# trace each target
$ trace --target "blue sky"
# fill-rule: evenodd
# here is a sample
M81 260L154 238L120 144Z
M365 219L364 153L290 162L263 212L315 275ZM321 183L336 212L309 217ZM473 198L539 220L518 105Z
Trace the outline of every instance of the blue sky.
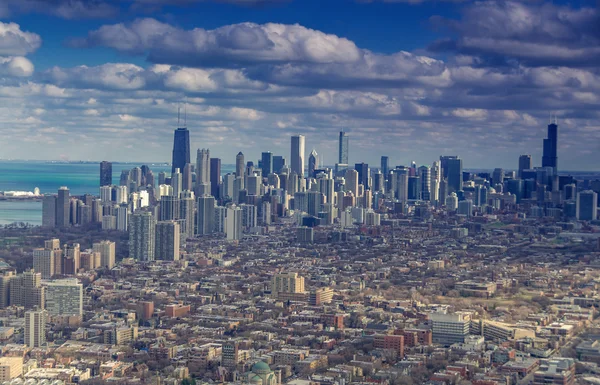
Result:
M188 122L194 147L205 147L229 164L240 150L255 160L263 150L289 156L289 136L298 132L307 135L307 154L314 147L329 165L335 161L337 132L343 128L351 134L351 162L378 163L379 155L389 155L393 164L430 163L442 154L457 154L464 158L467 167L515 167L519 154L530 153L539 164L546 123L552 114L558 115L560 126L559 166L564 169L595 169L600 157L600 17L597 0L561 2L528 1L392 0L353 1L157 0L0 0L0 138L1 158L168 161L177 106L185 100L188 106Z

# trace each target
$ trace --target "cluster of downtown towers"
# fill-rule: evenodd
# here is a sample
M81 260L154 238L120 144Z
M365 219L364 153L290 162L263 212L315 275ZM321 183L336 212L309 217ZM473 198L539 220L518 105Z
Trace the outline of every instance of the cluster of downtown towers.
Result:
M411 206L432 207L450 206L451 210L468 215L490 203L490 196L504 194L519 203L523 199L535 200L542 206L553 202L553 193L568 189L567 199L573 199L577 192L568 188L575 182L572 177L557 175L558 125L554 122L548 125L548 137L544 139L542 166L533 168L531 155L520 155L517 173L496 169L491 173L472 174L463 171L463 161L457 156L442 156L430 166L397 166L390 169L388 156L381 156L381 166L372 170L367 163L356 163L354 168L349 167L349 134L343 131L339 133L339 156L334 168L322 167L315 149L309 154L307 171L305 159L305 136L292 135L289 166L284 157L264 151L257 165L245 159L241 152L236 155L235 172L221 175L221 158L210 158L209 149L198 149L195 165L191 163L190 134L188 128L177 128L174 133L171 176L159 173L157 190L151 169L146 166L123 172L119 186L112 186L112 166L109 161L100 164L101 204L112 203L112 210L102 209L102 227L130 232L130 256L141 260L164 259L177 259L180 241L199 235L223 233L231 240L240 240L244 231L256 231L293 211L298 225L304 227L340 223L344 225L360 224L379 225L379 213L394 213L407 214ZM466 212L460 208L461 203L468 203ZM503 198L493 204L504 204Z

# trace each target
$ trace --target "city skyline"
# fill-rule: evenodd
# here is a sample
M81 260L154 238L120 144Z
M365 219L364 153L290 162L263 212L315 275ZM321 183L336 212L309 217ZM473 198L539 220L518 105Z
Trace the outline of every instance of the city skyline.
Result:
M172 6L163 1L153 1L154 7L140 10L147 1L133 0L118 6L111 2L81 0L75 8L72 2L54 0L55 8L37 0L29 1L27 6L11 0L0 0L0 114L0 145L5 159L148 161L171 162L173 130L177 128L177 111L185 102L191 149L209 148L212 156L231 163L240 150L248 159L259 160L261 153L288 154L290 135L305 135L307 148L319 152L321 164L336 164L339 131L347 132L350 138L350 163L378 164L382 154L389 156L391 164L430 164L442 154L459 154L467 167L475 164L487 169L516 167L518 155L531 154L536 165L542 161L540 141L552 116L556 115L560 126L558 154L561 170L594 170L599 157L599 81L595 47L599 40L594 27L600 19L600 14L593 1L534 3L510 1L468 2L353 2L321 4L323 12L314 12L319 2L248 2L185 1ZM171 42L174 36L176 41L195 41L194 49ZM551 30L563 30L561 39L555 38ZM47 27L52 24L65 25L59 31ZM208 17L189 19L195 12ZM531 22L520 28L521 17ZM333 21L326 11L337 12Z

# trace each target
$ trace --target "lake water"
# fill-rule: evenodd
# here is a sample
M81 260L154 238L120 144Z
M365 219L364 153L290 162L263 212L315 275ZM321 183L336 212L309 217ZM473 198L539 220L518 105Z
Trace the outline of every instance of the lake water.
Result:
M60 186L67 186L70 190L70 194L77 196L86 194L99 195L99 163L87 163L83 164L75 163L27 162L0 161L0 191L32 191L38 186L42 194L55 194ZM41 225L42 217L42 203L34 201L0 201L0 225L8 224L16 222L24 222L36 225ZM113 164L113 183L118 184L122 170L127 170L143 165L134 163ZM163 171L170 175L171 167L165 164L147 164L153 172L156 182L158 178L158 173ZM235 171L235 165L222 165L222 174Z

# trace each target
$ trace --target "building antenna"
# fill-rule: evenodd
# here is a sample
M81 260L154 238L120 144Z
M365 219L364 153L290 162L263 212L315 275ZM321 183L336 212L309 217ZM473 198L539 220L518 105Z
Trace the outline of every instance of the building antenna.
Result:
M187 100L185 97L184 102L184 127L187 128Z
M178 118L177 127L178 129L180 126L180 106L178 103L178 113L177 120Z

